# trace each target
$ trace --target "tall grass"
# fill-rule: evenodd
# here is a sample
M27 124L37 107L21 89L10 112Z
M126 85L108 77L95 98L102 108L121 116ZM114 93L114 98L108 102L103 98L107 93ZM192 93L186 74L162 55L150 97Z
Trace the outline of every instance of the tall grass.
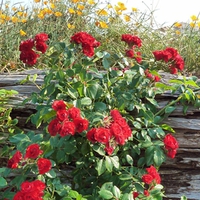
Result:
M152 25L156 23L153 17L155 11L151 10L147 13L140 12L139 8L127 8L125 4L119 2L115 5L111 5L109 1L91 0L34 0L29 8L20 3L10 5L6 2L2 1L0 13L0 68L1 72L11 70L21 70L25 67L19 59L19 51L18 49L20 41L27 39L40 32L48 33L50 38L49 42L49 46L59 41L69 42L69 39L73 33L80 31L87 31L100 41L102 50L110 51L118 53L125 47L121 40L122 33L129 33L137 35L142 39L143 43L141 50L144 56L147 60L152 57L152 51L163 49L169 46L177 48L180 54L184 57L186 65L184 72L200 73L200 34L199 30L200 26L200 22L196 16L192 16L191 24L185 24L175 23L168 27L156 27ZM46 67L43 62L39 62L36 67ZM151 66L161 69L165 66Z

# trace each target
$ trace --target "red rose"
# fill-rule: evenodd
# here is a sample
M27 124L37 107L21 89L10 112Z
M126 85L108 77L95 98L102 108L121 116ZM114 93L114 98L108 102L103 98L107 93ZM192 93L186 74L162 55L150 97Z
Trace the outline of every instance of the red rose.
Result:
M139 196L139 193L137 192L133 192L133 197L134 199Z
M159 82L160 81L160 77L158 76L154 76L154 80L155 82Z
M113 147L109 145L111 144L107 143L104 150L105 150L108 155L112 155L113 151L114 151L114 147Z
M76 132L80 133L83 132L83 131L88 129L88 127L89 123L87 119L79 118L75 118L74 121L73 120L75 126Z
M24 158L27 159L28 158L32 159L36 159L37 157L43 153L43 152L44 151L40 150L40 146L37 144L32 144L28 146L26 150L26 153Z
M182 71L184 68L184 61L182 57L178 54L175 58L174 60L174 64L176 67L177 68Z
M164 50L170 53L171 54L171 58L175 58L178 54L178 51L175 49L171 47L168 47Z
M35 41L38 42L46 42L48 39L48 34L44 33L38 33L40 34L36 34L35 37Z
M38 190L36 191L42 192L45 188L46 187L45 183L39 180L34 180L36 181L32 181L32 183L34 186L35 190Z
M111 109L110 114L112 117L114 121L118 119L118 118L122 118L122 117L119 111L115 109L116 110L112 110Z
M119 124L114 122L114 123L111 124L110 129L112 135L114 135L116 142L120 145L124 145L125 143L125 139L123 130Z
M37 161L37 163L39 174L44 174L51 170L52 165L50 160L48 159L43 158L39 158Z
M57 119L62 122L62 121L67 120L68 120L68 111L65 109L61 110L58 110L56 114L57 115Z
M80 109L76 107L71 107L73 108L68 109L69 116L73 121L73 119L81 117L80 114Z
M32 182L25 181L25 183L24 181L21 185L21 191L24 192L31 192L35 191L35 188Z
M141 47L142 43L141 39L139 37L129 34L123 34L121 38L121 40L127 43L130 49L131 48L134 46L136 46Z
M173 159L174 158L175 158L177 151L176 149L172 150L174 149L171 150L170 148L167 152L167 156Z
M96 141L95 138L96 128L93 128L89 130L86 135L87 139L93 143L97 142Z
M137 62L137 63L141 63L142 61L142 59L141 52L136 52L135 59Z
M159 174L154 166L150 166L149 168L146 168L146 170L148 173L149 174L154 178L157 184L160 184L161 183L161 179Z
M20 191L18 191L13 198L13 200L24 200L24 193Z
M148 174L144 174L142 177L142 181L147 184L151 184L152 183L154 179L152 175Z
M18 167L18 165L22 158L22 153L21 152L17 150L14 155L13 155L11 159L8 160L8 162L7 167L10 168L14 169Z
M57 132L58 134L61 128L61 125L58 119L54 119L49 123L48 127L48 131L51 136L56 136L57 134Z
M151 194L147 191L149 190L144 190L144 194L145 196L149 196Z
M163 59L163 52L161 51L154 51L152 52L156 60L158 61Z
M101 128L103 127L96 129L96 133L95 133L94 137L96 141L104 144L108 143L111 137L111 133L109 129L105 128Z
M62 110L66 109L66 105L64 101L62 100L55 100L52 105L52 107L55 111Z
M41 52L44 53L45 53L48 47L48 45L46 43L42 42L37 42L36 45L36 50Z
M22 51L20 55L20 60L24 62L25 64L32 65L36 64L37 60L37 59L39 56L39 54L36 54L35 51L31 50L27 50L29 51Z
M61 137L64 137L68 135L74 135L75 133L75 126L73 122L65 120L62 125L60 130L59 133Z
M89 44L82 44L82 48L83 54L84 54L89 57L92 57L94 54L94 50L93 46L92 46Z
M34 40L33 39L29 39L24 41L23 40L20 44L19 49L21 51L27 51L32 50L32 49L34 46Z
M134 57L134 53L133 49L128 49L130 50L126 50L125 54L127 57L132 58Z
M171 65L170 68L170 73L173 74L177 74L178 70L177 68Z

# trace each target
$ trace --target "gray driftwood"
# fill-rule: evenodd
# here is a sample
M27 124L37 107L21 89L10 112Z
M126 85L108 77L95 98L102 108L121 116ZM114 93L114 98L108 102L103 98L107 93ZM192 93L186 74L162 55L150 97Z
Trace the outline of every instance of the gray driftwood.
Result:
M176 137L179 143L180 147L176 156L175 159L168 159L165 164L161 167L160 171L162 178L162 183L165 188L167 198L164 199L169 200L180 200L181 195L186 195L188 198L188 200L200 200L200 109L190 106L186 115L184 115L182 111L182 107L180 105L165 121L165 123L173 127L176 132ZM23 106L16 107L16 105L20 105L21 102L33 92L38 92L39 90L33 85L28 84L24 85L19 84L20 81L26 78L27 74L38 74L37 84L39 85L42 84L44 75L43 76L43 71L33 70L29 70L24 72L11 74L0 74L0 88L17 90L20 94L10 99L7 105L9 107L13 107L13 111L12 116L18 118L22 126L26 129L30 129L35 127L29 127L32 125L25 123L27 117L35 111L35 105L31 104L27 104ZM160 103L159 104L161 108L170 100L170 94L166 94L162 99L159 99ZM176 77L163 74L163 82L170 78L176 78Z

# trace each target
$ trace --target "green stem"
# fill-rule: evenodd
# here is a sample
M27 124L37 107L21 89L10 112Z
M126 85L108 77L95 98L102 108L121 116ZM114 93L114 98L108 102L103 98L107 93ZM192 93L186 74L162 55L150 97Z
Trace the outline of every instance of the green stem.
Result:
M158 115L164 114L162 113L166 111L164 110L170 106L174 105L175 103L179 102L182 97L182 95L180 95L176 100L172 101L167 105L160 110L154 115L156 116L160 116Z

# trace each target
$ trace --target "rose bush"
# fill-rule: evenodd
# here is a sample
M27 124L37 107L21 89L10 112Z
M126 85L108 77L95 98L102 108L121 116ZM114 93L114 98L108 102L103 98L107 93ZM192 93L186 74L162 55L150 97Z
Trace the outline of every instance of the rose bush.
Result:
M179 146L174 136L173 128L162 122L176 108L176 104L182 104L186 113L188 103L199 106L200 102L194 89L199 89L196 77L184 78L180 80L171 80L172 85L166 85L162 82L162 77L153 69L157 67L157 62L165 61L171 72L172 66L176 68L176 72L183 70L183 60L176 50L171 47L161 51L156 51L151 54L155 56L153 62L144 62L140 52L136 51L142 44L142 40L138 37L127 34L123 35L121 39L127 46L123 52L118 55L109 53L101 50L99 42L87 32L78 32L73 35L68 45L62 42L56 44L48 49L43 45L38 48L36 43L36 50L43 53L47 50L44 61L49 67L44 78L44 83L39 93L32 93L31 99L26 99L25 102L30 101L37 105L37 112L30 117L31 122L38 128L43 129L40 133L21 131L17 131L10 136L9 140L12 151L7 166L0 168L0 172L4 181L3 189L1 193L4 199L61 199L65 200L76 199L106 199L137 200L141 199L158 200L164 198L164 191L159 173L159 169L167 156L173 159ZM162 95L168 89L173 93L178 92L178 97L161 108L156 100L156 95ZM34 38L20 43L20 51L27 46L30 51L38 40L47 41L47 35L43 33ZM24 57L20 59L27 64L32 64L38 61L26 53ZM15 177L10 173L15 172Z

